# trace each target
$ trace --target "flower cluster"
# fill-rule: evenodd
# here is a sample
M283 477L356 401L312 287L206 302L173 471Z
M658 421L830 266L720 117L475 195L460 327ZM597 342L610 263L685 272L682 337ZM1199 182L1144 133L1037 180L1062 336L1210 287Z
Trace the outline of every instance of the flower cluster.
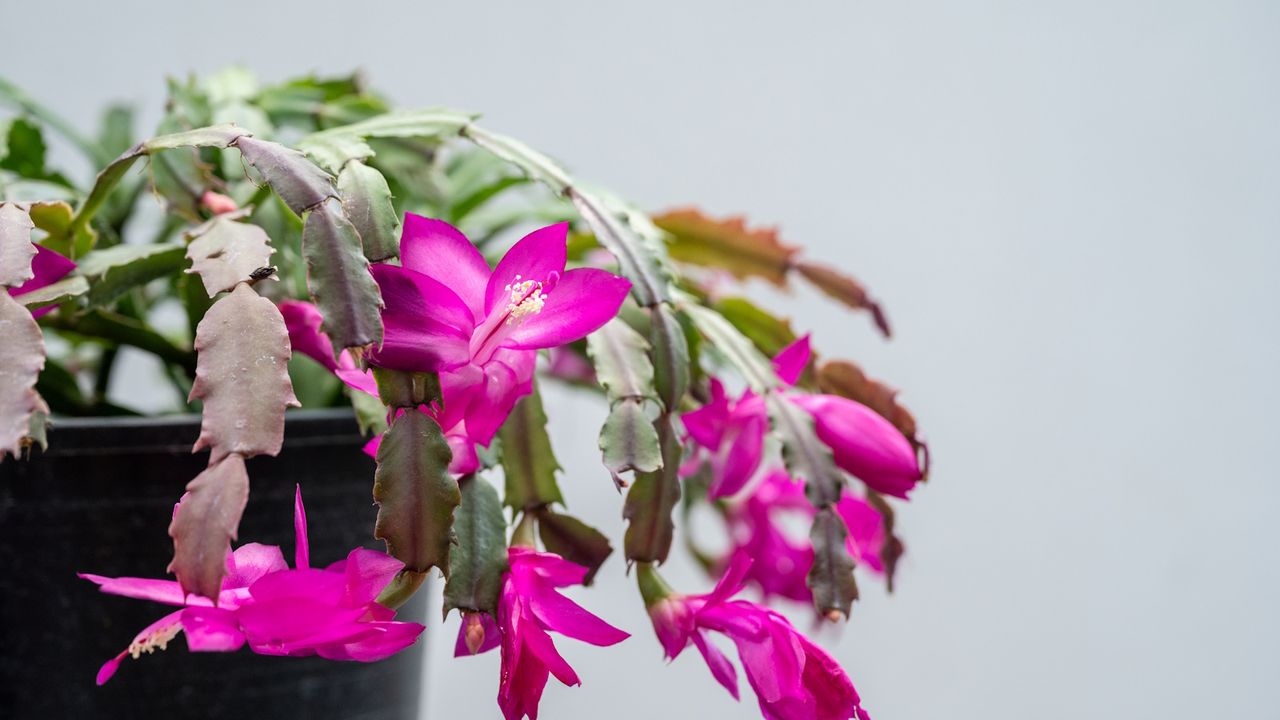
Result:
M566 223L545 227L522 237L492 268L472 243L448 223L409 214L404 222L400 265L378 263L371 269L385 302L383 342L360 359L330 342L318 307L291 299L278 303L293 350L313 359L355 391L379 397L373 367L397 372L436 373L440 382L439 398L417 408L437 423L452 453L447 472L457 477L482 470L477 447L488 447L521 398L531 395L538 350L551 350L551 375L572 382L595 382L595 367L570 347L617 316L632 283L603 269L567 267ZM720 577L711 593L682 596L666 586L648 559L636 562L641 591L666 658L673 659L691 644L698 648L716 681L738 698L738 670L711 638L718 634L732 643L764 717L773 720L869 719L853 684L836 661L773 609L735 597L750 581L766 596L810 603L814 596L807 580L816 554L811 542L785 528L788 514L810 523L816 514L801 483L771 459L766 440L771 428L765 398L749 390L731 398L722 380L711 377L700 408L662 414L680 420L692 451L679 467L682 476L709 476L707 496L722 511L731 540L729 552L708 564ZM278 547L248 544L229 554L221 595L215 599L186 595L174 581L83 575L107 592L180 607L146 629L99 673L99 684L110 678L124 658L154 651L183 632L192 651L232 651L246 644L256 653L368 661L384 658L412 644L424 627L394 620L394 611L376 601L404 564L384 553L356 548L345 560L320 570L309 565L305 519L299 490L296 518L298 541L295 568L288 568ZM564 685L579 685L580 677L558 652L549 632L599 646L615 645L630 636L560 594L559 589L585 583L596 569L533 547L532 533L516 530L496 581L496 605L465 607L454 655L465 656L501 649L498 703L506 720L536 719L543 691L552 675ZM773 360L784 387L777 393L812 417L817 438L829 448L838 467L865 483L865 493L846 488L832 508L847 530L845 548L860 567L882 575L896 542L881 494L904 499L923 477L912 443L880 413L842 396L807 393L795 387L811 361L808 336L785 347ZM554 493L533 504L514 505L522 529L544 521ZM575 521L558 529L564 547L591 546L592 530ZM388 408L389 421L415 408ZM375 457L382 438L376 436L365 449Z
M161 650L181 632L190 650L198 652L231 652L247 644L253 652L266 655L297 656L317 655L329 659L369 662L384 659L411 645L425 629L419 623L394 621L395 612L375 601L404 565L382 552L360 548L352 550L346 558L322 568L311 567L306 519L300 486L295 497L295 568L289 568L280 547L249 543L227 555L227 572L218 599L185 594L177 581L131 577L111 578L85 573L80 576L98 585L104 593L152 601L180 608L144 628L119 655L107 661L96 676L99 686L111 679L126 656L136 659L142 654Z

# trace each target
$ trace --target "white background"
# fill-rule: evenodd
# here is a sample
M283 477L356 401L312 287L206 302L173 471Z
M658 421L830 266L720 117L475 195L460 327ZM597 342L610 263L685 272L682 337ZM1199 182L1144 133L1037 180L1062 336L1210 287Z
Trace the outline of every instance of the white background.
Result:
M743 212L861 277L886 305L898 335L882 343L867 322L802 289L780 303L825 355L853 357L901 388L935 449L935 477L900 514L909 549L897 594L888 598L869 581L843 638L828 638L878 719L1274 717L1280 635L1274 454L1280 344L1275 276L1280 267L1280 5L1266 2L1174 1L699 3L650 0L642 3L219 2L199 3L1 1L0 71L87 127L108 99L160 105L164 75L243 62L271 81L309 70L339 72L358 66L403 106L448 105L485 112L489 127L517 135L592 179L654 209L696 202L716 213ZM550 684L542 705L545 718L754 717L753 699L734 705L692 652L666 667L618 557L579 601L636 636L615 649L600 650L564 640L559 645L585 680L581 689ZM603 412L585 398L564 397L551 404L571 509L620 536L619 499L598 466L593 437ZM429 718L496 718L497 656L452 661L454 623L430 626ZM676 562L670 576L690 592L707 586L684 562Z

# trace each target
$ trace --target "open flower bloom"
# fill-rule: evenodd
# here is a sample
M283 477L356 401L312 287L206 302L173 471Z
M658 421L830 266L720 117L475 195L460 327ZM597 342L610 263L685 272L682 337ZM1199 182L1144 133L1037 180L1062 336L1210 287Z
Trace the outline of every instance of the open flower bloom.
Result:
M904 499L922 476L916 454L909 441L888 421L861 403L834 395L789 393L785 397L813 416L817 437L831 448L836 464L878 492ZM743 489L759 468L763 459L763 439L768 426L767 409L763 398L748 390L736 400L730 400L718 380L713 379L711 386L712 400L697 410L682 414L682 419L689 437L705 451L713 476L709 494L712 499L735 494ZM789 385L796 382L809 359L809 341L806 335L782 350L773 360L780 378Z
M57 252L36 244L37 253L32 259L31 267L34 277L18 287L9 289L10 295L21 300L21 296L52 284L60 280L70 273L76 266L74 262ZM33 316L38 317L53 311L57 306L52 305L47 307L36 309L32 311Z
M312 303L289 300L279 304L289 335L292 349L318 362L354 390L378 397L376 382L371 371L359 369L348 351L344 349L335 359L331 340L322 330L323 316ZM426 407L420 408L440 423L453 454L449 470L456 474L465 474L479 470L479 459L475 449L476 440L468 434L465 419L465 403L459 401L459 393L467 394L466 378L452 372L441 373L443 407ZM365 447L365 453L375 457L381 437L376 435ZM529 373L531 378L533 368L530 364Z
M383 345L369 355L372 364L397 370L441 372L445 412L464 418L468 436L486 446L520 397L530 392L537 349L555 347L585 337L615 316L632 285L625 279L597 268L566 269L566 222L536 230L516 242L492 271L481 254L461 232L445 222L407 214L401 238L401 267L377 263L372 269L386 305L382 315L385 330Z
M504 580L496 626L488 615L470 615L461 628L455 651L456 656L471 654L466 633L476 628L474 619L478 617L484 634L471 640L476 653L501 645L501 677L498 701L506 720L537 719L538 705L549 676L553 675L565 685L579 685L580 681L576 673L558 653L547 631L551 631L598 646L611 646L627 638L628 634L610 625L558 593L556 588L581 584L589 570L556 555L514 546L508 550L510 569Z
M783 470L770 471L743 501L728 507L726 515L732 548L720 565L722 569L743 562L750 564L745 579L757 583L766 596L776 596L807 603L813 599L806 580L814 559L814 551L806 530L816 511L805 497L803 485L795 481ZM848 529L846 545L858 566L883 576L884 566L881 555L886 539L885 519L868 502L846 490L834 508ZM787 515L802 520L791 533L787 525Z
M852 682L834 659L796 630L787 619L773 611L748 601L731 599L743 588L751 563L749 559L741 558L734 561L711 593L686 597L670 595L653 603L649 609L654 628L668 658L674 660L691 642L698 648L715 679L738 699L737 672L729 660L710 640L707 633L714 631L723 634L734 643L749 683L755 691L763 716L768 720L869 720Z
M124 658L162 649L181 632L191 651L230 652L247 644L258 654L297 656L317 655L334 660L376 661L390 656L411 645L425 628L417 623L393 621L396 612L377 603L376 598L404 564L378 551L356 548L346 558L322 569L310 567L305 513L299 488L295 501L295 569L290 569L279 547L249 543L228 554L226 573L216 607L209 598L184 594L177 581L141 578L109 578L85 573L79 576L95 583L106 593L147 600L181 608L165 616L140 632L124 651L104 664L96 677L99 686L111 678Z

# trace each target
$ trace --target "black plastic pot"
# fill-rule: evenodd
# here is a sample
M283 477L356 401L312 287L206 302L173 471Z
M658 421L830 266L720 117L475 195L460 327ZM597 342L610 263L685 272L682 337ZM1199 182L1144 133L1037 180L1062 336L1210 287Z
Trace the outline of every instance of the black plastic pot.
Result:
M199 432L199 418L131 420L70 419L59 422L50 435L51 448L27 461L6 460L0 466L0 718L140 718L172 713L177 717L402 719L416 717L424 656L420 643L387 661L372 664L258 656L245 649L235 653L190 653L179 639L162 652L124 661L117 675L101 688L94 685L98 666L125 648L137 632L170 610L158 604L101 594L93 584L75 577L78 570L109 576L164 577L172 549L166 533L176 499L207 462L207 452L192 456L190 449ZM324 564L340 559L355 546L381 547L370 538L376 512L371 496L373 462L360 451L362 441L349 411L290 413L283 450L278 457L250 459L251 495L240 529L239 540L281 545L287 558L293 558L293 500L295 484L301 484L307 509L313 563ZM422 607L412 603L400 611L401 618L421 620Z

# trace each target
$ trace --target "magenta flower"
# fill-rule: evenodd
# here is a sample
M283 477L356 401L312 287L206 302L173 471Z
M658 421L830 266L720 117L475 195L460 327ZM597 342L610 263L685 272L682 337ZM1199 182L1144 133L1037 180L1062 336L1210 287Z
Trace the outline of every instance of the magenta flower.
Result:
M572 686L581 684L577 674L559 654L547 630L598 646L611 646L627 638L629 634L615 628L558 593L555 588L581 584L589 570L556 555L513 546L508 550L510 569L504 580L496 625L488 615L469 614L460 631L454 656L483 652L501 645L501 676L498 701L506 720L537 719L539 702L549 676L553 675L563 684Z
M810 603L813 596L805 580L814 560L814 551L807 535L787 531L787 515L801 517L806 528L815 513L804 494L803 485L793 480L784 470L770 471L743 501L728 508L726 515L732 547L720 565L721 569L745 562L750 566L744 578L757 583L766 596L784 597L799 602ZM884 568L881 553L887 537L883 517L865 500L846 491L834 507L848 529L847 548L859 566L883 576Z
M839 396L790 393L785 397L813 416L817 437L831 448L836 464L876 491L904 499L922 476L916 455L908 440L890 423L865 405ZM748 390L736 400L729 400L719 380L712 379L712 399L701 408L681 415L687 432L712 467L712 479L708 494L712 499L732 495L742 490L759 468L763 459L763 439L768 426L768 414L763 398ZM788 384L794 384L809 360L809 339L805 336L783 349L773 360L779 376Z
M371 363L392 369L440 372L446 395L444 411L464 418L469 437L486 446L520 397L530 392L537 349L552 348L584 337L614 317L630 289L630 281L593 267L565 270L567 223L537 229L517 242L491 271L483 256L460 231L444 222L407 214L401 240L401 267L378 263L372 268L386 304L382 315L385 328L383 345L370 354Z
M23 295L45 287L59 281L76 268L75 263L57 252L36 244L37 253L32 260L31 267L34 277L18 287L9 289L9 295L19 299ZM56 309L56 304L33 310L32 315L38 318Z
M183 608L161 618L138 634L124 651L101 666L96 683L102 685L114 675L124 658L163 649L181 632L192 652L231 652L247 644L258 654L297 656L317 655L334 660L378 661L409 647L425 628L417 623L392 621L396 612L375 602L377 597L404 564L379 551L356 548L346 558L323 569L310 567L305 513L299 488L295 501L295 569L290 569L279 547L248 543L227 554L227 572L216 605L208 598L184 594L177 581L129 577L110 578L84 573L79 576L99 585L104 592Z
M748 682L754 690L763 716L768 720L870 720L852 683L835 659L796 630L786 618L768 609L747 601L730 599L742 589L751 564L750 560L743 558L733 562L711 593L686 597L670 594L651 603L649 610L655 631L668 659L674 659L692 642L699 650L716 680L737 700L738 696L737 672L726 656L709 640L708 631L720 632L734 642Z

